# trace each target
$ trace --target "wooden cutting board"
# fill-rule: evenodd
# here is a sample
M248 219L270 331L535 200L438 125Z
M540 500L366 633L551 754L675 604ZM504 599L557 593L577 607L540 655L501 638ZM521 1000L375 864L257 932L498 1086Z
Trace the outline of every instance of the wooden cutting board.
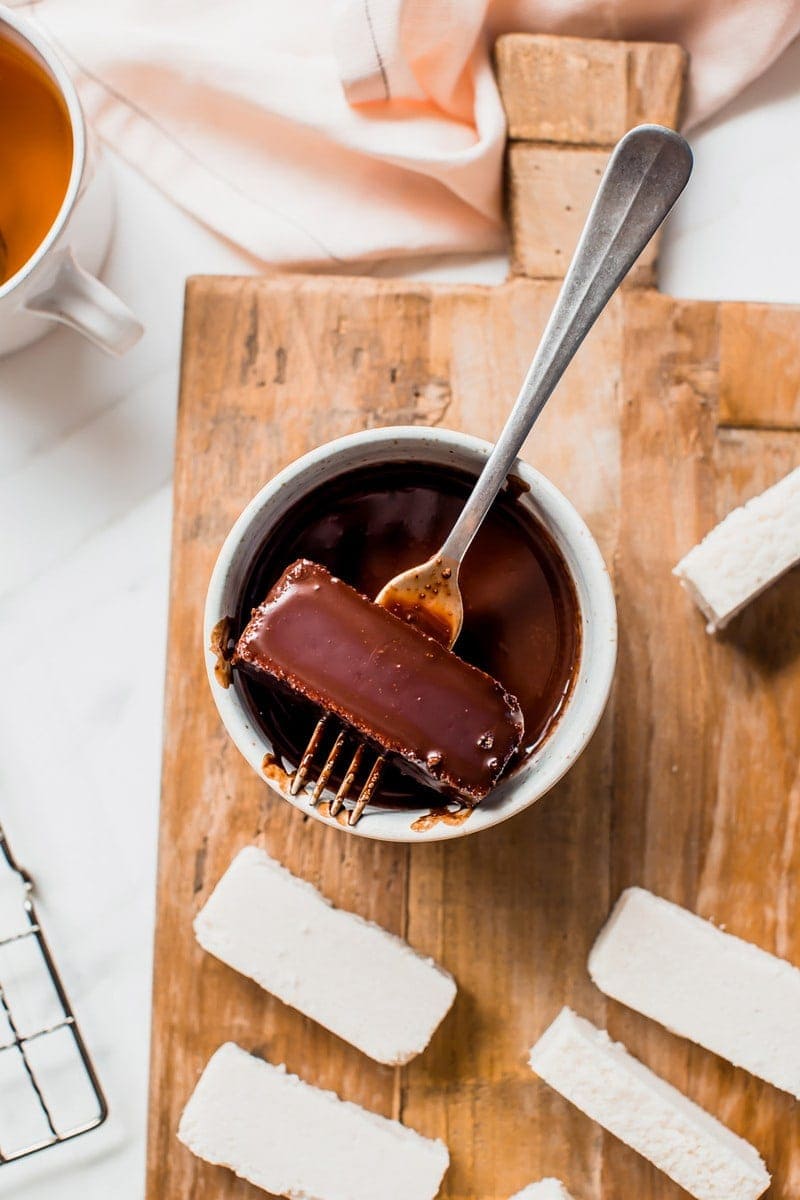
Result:
M200 619L207 581L221 542L242 506L278 469L313 446L357 429L400 423L447 426L491 438L497 434L545 322L609 146L639 119L676 121L685 59L677 47L511 36L498 48L498 69L512 131L508 169L514 276L497 289L323 277L195 278L188 283L177 453L154 998L148 1191L149 1200L256 1200L255 1188L195 1159L175 1139L179 1114L211 1052L228 1038L307 1079L448 1143L452 1162L441 1194L454 1200L501 1200L541 1175L559 1175L580 1200L676 1200L684 1193L535 1079L526 1063L528 1048L565 1002L608 1029L640 1058L759 1147L775 1176L771 1197L800 1196L800 1111L792 1099L602 997L586 975L587 950L623 886L643 885L800 964L800 571L793 572L750 607L723 637L709 638L700 616L670 574L671 568L725 513L800 464L800 310L761 305L675 301L655 291L652 252L591 334L536 430L528 457L571 497L592 528L613 570L619 607L620 656L613 702L589 749L564 781L531 810L498 828L448 844L404 847L359 840L302 817L249 771L220 726L204 676ZM190 922L236 851L257 842L339 904L396 931L454 972L459 999L425 1055L400 1071L378 1066L198 950Z

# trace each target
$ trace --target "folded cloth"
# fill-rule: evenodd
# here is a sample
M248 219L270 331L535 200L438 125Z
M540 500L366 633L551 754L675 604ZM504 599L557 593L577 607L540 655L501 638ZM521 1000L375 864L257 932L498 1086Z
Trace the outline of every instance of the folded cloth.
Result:
M800 30L800 0L678 0L668 5L645 0L294 0L28 0L18 4L49 33L73 66L87 114L102 138L176 202L222 235L264 261L287 265L311 265L424 252L481 252L498 248L502 240L500 185L505 123L491 67L491 44L501 32L522 31L679 42L692 54L687 123L703 119L764 70Z

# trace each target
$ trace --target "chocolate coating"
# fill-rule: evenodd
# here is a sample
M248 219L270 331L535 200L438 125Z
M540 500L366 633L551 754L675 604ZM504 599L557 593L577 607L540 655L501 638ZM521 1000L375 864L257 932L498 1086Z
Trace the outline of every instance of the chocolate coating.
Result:
M569 695L580 659L580 617L575 589L563 558L545 529L524 507L513 479L491 509L464 562L459 578L465 607L464 629L454 649L458 656L485 671L520 701L525 724L524 742L505 772L530 755L553 729ZM388 463L377 467L359 468L330 479L288 510L255 556L230 633L235 640L288 564L303 556L317 562L370 598L395 574L429 558L442 544L475 481L467 472L419 463ZM260 681L236 671L233 682L254 718L272 740L276 756L296 765L320 712L315 706L272 681ZM395 807L415 807L441 803L441 796L398 769L384 769L377 801Z
M257 675L267 673L329 712L333 712L385 752L403 757L431 786L476 804L490 791L523 738L523 718L517 701L496 681L447 650L441 644L332 576L325 568L302 558L289 567L253 614L236 647L232 665Z

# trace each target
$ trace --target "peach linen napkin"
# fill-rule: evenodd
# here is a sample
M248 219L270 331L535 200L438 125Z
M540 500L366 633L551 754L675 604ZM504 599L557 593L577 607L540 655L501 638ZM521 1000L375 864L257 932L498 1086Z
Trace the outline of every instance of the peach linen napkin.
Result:
M504 117L491 68L491 45L500 32L521 31L680 42L691 54L687 124L703 119L764 70L800 30L799 0L507 0L29 0L16 6L41 23L73 66L87 114L102 138L184 209L261 260L281 265L317 265L422 252L485 252L501 245L500 194Z

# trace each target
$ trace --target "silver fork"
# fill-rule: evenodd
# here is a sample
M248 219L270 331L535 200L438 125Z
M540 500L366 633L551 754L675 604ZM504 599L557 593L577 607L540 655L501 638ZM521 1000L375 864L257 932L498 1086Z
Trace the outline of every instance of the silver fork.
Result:
M545 331L507 421L457 521L441 548L429 560L395 576L380 591L375 602L435 634L449 649L454 645L463 625L463 602L458 582L460 565L541 411L592 326L685 187L692 169L692 154L687 142L676 132L656 125L641 125L622 137L609 160ZM290 793L295 796L305 783L332 717L326 713L318 720L290 784ZM387 756L379 752L347 820L354 827L375 792ZM347 738L340 728L311 791L312 806L319 802ZM339 813L352 788L368 744L361 740L331 804L331 816Z

